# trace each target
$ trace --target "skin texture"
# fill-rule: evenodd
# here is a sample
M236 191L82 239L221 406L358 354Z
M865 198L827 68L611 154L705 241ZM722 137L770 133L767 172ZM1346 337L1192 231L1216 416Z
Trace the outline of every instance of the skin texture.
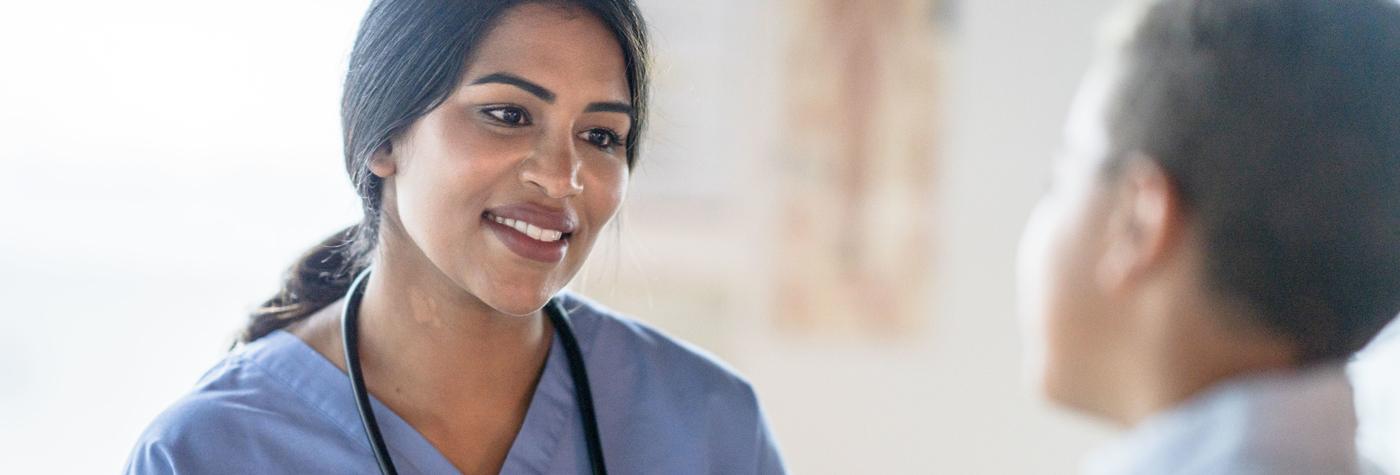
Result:
M1106 171L1110 151L1105 114L1120 74L1116 60L1102 61L1086 78L1069 116L1064 153L1056 162L1052 188L1035 208L1022 238L1018 264L1019 315L1027 348L1025 366L1029 377L1052 402L1128 425L1173 406L1220 381L1242 374L1293 367L1297 350L1281 338L1245 324L1252 309L1230 297L1212 291L1204 273L1205 251L1189 212L1170 176L1148 155L1135 151L1121 158L1118 170Z
M552 330L539 309L576 275L601 231L617 212L629 181L625 145L608 141L627 136L629 91L620 46L602 21L585 12L555 5L526 4L508 11L476 48L457 89L443 103L411 125L376 154L370 169L384 180L383 226L374 268L360 310L361 358L369 391L415 427L465 474L498 473L521 425L551 341ZM483 217L487 210L528 203L577 218L562 258L552 263L527 258L509 249ZM344 301L329 306L291 330L344 371L338 321ZM481 79L503 73L529 82L524 85Z

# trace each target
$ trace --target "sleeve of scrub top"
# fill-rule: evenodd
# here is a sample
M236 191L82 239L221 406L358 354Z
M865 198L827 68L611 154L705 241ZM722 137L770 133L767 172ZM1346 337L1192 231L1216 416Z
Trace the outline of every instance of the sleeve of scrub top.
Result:
M770 433L766 419L760 406L758 416L757 439L758 445L756 474L765 475L785 475L787 472L785 468L774 439Z
M177 473L170 455L159 445L148 443L142 443L136 447L130 455L124 473L128 475L173 475Z

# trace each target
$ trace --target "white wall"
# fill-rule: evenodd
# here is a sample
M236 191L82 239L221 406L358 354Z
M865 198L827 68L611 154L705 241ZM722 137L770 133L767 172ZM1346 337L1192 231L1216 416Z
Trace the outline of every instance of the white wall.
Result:
M120 470L139 431L223 355L248 309L273 292L280 272L304 249L356 217L357 204L339 163L338 91L356 22L367 2L332 0L224 2L148 1L133 2L7 2L0 10L0 168L6 175L0 198L5 205L0 227L0 432L9 473L110 473Z

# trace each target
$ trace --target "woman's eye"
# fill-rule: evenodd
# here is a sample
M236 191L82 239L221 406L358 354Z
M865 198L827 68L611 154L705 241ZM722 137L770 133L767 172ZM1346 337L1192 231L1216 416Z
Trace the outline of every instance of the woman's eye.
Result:
M484 113L500 123L509 126L520 126L529 125L529 118L527 114L523 109L516 107L497 107L484 110Z
M611 131L604 129L591 129L580 134L581 138L599 148L604 149L617 145L620 140L617 134Z

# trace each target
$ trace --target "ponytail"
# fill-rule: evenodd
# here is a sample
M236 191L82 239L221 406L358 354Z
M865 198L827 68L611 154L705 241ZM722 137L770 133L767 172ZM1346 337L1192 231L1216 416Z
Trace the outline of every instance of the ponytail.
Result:
M331 236L302 255L288 271L281 290L251 313L249 322L239 338L242 343L248 343L306 318L343 297L355 275L368 266L366 246L356 245L361 237L361 225L354 225Z

